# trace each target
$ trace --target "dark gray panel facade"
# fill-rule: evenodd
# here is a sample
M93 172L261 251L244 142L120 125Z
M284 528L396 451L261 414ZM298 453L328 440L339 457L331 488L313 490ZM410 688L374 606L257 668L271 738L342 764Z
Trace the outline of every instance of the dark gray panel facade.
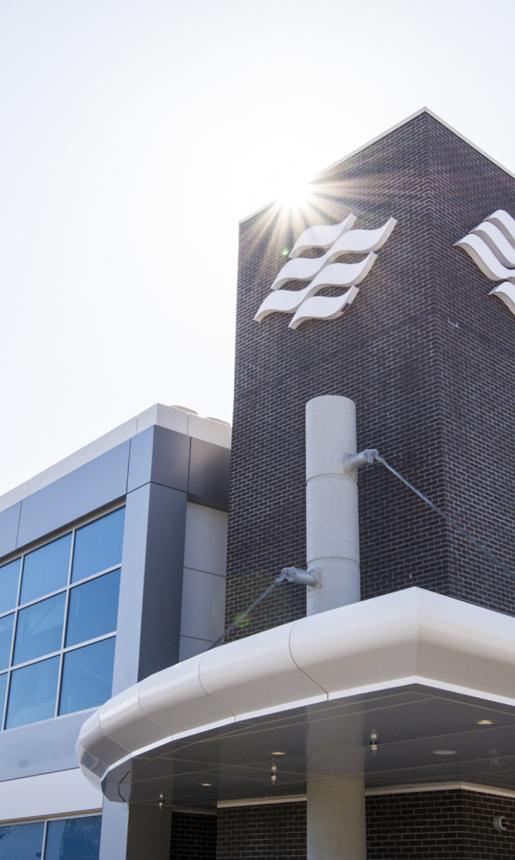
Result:
M190 437L162 427L155 426L147 429L134 437L131 441L131 447L127 490L130 491L149 482L159 483L165 486L185 491L188 487L188 470L190 451Z
M189 478L189 500L225 511L228 510L230 458L230 450L198 439L191 439L191 448Z
M113 693L119 692L150 674L176 662L179 652L180 615L187 493L149 483L128 494L126 500L125 532L118 616L118 633L113 684Z
M152 860L169 860L170 854L171 810L167 808L160 810L157 805L150 807L129 806L104 800L100 852L100 860L142 860L145 856Z

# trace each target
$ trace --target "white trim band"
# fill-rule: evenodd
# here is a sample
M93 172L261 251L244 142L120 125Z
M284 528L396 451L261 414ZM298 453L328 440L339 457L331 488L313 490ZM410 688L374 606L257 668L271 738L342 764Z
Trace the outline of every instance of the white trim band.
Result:
M507 798L515 800L515 790L479 784L456 782L402 785L377 788L370 788L365 790L365 796L370 797L457 790ZM279 805L285 803L307 802L307 794L287 795L283 797L279 796L217 801L217 809L274 805Z
M143 752L220 727L313 704L343 699L368 691L379 691L416 683L514 707L513 680L515 669L515 618L421 589L413 588L319 613L213 649L154 674L105 703L82 726L76 749L82 767L95 781Z
M59 771L0 782L0 820L1 824L27 821L36 819L59 818L77 815L100 813L102 808L102 792L87 780L78 768L69 770Z

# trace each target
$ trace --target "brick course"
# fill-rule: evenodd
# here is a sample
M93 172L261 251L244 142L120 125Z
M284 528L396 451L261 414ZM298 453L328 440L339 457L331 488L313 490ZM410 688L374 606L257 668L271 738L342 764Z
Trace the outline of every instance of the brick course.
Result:
M218 835L216 860L273 860L306 860L306 803L288 803L279 805L239 807L218 810Z
M462 790L443 790L368 797L367 802L367 860L451 860L511 860L515 853L515 800ZM220 810L218 818L217 860L306 860L306 803L293 803L270 806L252 806ZM493 817L503 814L514 827L512 831L500 834L493 829Z
M440 860L451 858L467 860L507 860L515 855L515 831L499 835L493 828L494 815L504 815L510 820L515 820L515 800L465 791L457 790L393 795L367 798L367 860Z
M212 815L203 815L178 812L172 812L171 851L170 856L171 860L215 860L216 856L217 817Z

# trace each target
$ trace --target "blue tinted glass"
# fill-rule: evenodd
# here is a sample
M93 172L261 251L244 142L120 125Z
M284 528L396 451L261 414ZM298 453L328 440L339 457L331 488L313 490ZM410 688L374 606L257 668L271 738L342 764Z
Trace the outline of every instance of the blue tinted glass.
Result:
M58 676L59 658L55 657L17 670L11 673L11 682L9 696L7 720L7 729L28 723L46 719L54 715Z
M25 556L23 570L21 596L21 603L28 602L65 586L67 582L71 539L71 533L57 540L43 546Z
M76 644L116 630L120 571L118 570L73 588L70 593L66 642L67 646Z
M5 700L5 696L7 683L7 674L2 674L0 677L0 731L3 725L2 721L3 719L3 712Z
M37 603L19 611L15 642L14 663L24 662L55 651L60 650L64 613L65 597L64 593Z
M92 816L92 817L69 819L49 822L48 826L46 847L44 860L98 860L99 855L101 816Z
M9 662L14 614L15 613L0 618L0 670L4 669L8 666Z
M21 559L16 560L0 567L0 613L13 608L16 605L20 564Z
M124 509L122 508L79 529L76 533L72 577L75 581L110 567L121 564L124 516Z
M66 653L64 660L63 678L61 691L60 712L62 714L97 706L105 702L111 696L115 638L113 638Z
M33 858L41 858L42 854L43 826L42 822L12 826L4 826L0 827L0 860L33 860Z

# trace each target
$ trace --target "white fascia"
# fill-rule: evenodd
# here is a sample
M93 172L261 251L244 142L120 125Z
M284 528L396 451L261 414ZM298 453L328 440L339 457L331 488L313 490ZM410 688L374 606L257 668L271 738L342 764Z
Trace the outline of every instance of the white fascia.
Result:
M213 649L154 674L103 704L83 725L77 743L77 755L84 773L98 783L109 770L149 750L241 721L332 700L414 684L450 691L482 700L515 706L513 679L515 670L515 618L418 588L412 588L313 615Z

